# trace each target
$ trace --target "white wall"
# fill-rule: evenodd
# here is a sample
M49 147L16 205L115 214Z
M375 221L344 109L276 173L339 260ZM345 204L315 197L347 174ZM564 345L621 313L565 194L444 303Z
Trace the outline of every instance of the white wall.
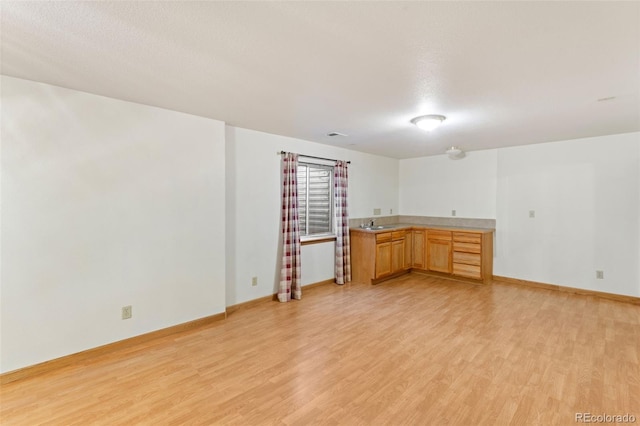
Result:
M282 150L323 157L353 161L349 168L349 212L351 217L372 216L374 207L388 213L391 209L397 214L398 160L371 155L296 139L239 128L227 126L226 134L227 152L227 292L227 306L276 293L279 280L279 261L278 257L280 209L280 156L275 154ZM303 246L302 251L302 280L304 285L334 278L333 242ZM258 277L258 286L251 287L251 277Z
M207 119L2 76L2 175L1 329L0 370L4 372L224 311L225 305L224 123ZM133 305L133 319L120 320L121 306Z
M456 210L456 217L490 219L496 218L497 150L471 151L463 159L453 160L444 155L401 160L399 192L400 211L402 215L418 215L438 217L451 217L452 210Z
M640 132L504 149L498 151L497 255L493 272L497 275L632 296L640 296L640 276L638 268L640 261L640 215L639 178ZM603 270L605 280L595 279L595 270ZM529 218L529 210L535 210L535 219Z
M449 217L453 208L459 217L496 218L494 274L502 276L625 295L640 296L640 133L625 134L475 152L468 153L466 158L454 161L442 156L400 160L400 214ZM595 270L604 270L605 280L595 279ZM535 210L535 219L529 219L529 210Z

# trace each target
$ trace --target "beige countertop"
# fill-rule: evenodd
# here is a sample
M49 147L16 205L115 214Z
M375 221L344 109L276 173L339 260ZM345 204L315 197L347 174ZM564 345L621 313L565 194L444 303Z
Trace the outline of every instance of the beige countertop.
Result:
M428 225L406 224L398 223L400 224L392 224L362 228L358 227L351 227L350 230L355 232L372 233L376 234L377 233L387 232L410 229L429 229L455 231L462 231L484 233L491 233L495 231L493 228L480 228L458 227Z

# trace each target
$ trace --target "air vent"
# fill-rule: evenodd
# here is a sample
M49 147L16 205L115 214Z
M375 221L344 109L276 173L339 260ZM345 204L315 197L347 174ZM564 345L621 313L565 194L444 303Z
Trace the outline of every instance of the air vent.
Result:
M342 136L343 137L347 137L348 135L342 133L336 132L331 132L327 133L327 136L332 137Z

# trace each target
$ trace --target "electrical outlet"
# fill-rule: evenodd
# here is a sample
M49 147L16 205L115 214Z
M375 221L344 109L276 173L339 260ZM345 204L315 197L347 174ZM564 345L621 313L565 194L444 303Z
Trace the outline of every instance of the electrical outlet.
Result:
M456 210L454 209L452 210L451 211L451 216L454 216L455 218L456 214Z
M253 286L257 286L258 284L258 277L256 276L257 277L252 277L252 280L251 285Z
M390 209L389 212L389 214L393 214L393 209Z
M530 210L529 213L529 218L535 218L535 210Z
M132 306L130 305L128 306L126 306L122 307L122 319L130 319L132 316Z
M596 279L604 279L604 271L600 270L596 270Z
M381 209L379 208L374 208L373 210L373 214L376 215L381 215Z

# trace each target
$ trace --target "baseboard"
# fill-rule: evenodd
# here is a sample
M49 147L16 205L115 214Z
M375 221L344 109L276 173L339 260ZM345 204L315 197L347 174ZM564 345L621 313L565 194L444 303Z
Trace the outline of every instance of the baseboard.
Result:
M404 270L396 272L390 275L385 276L377 279L373 278L369 281L372 285L376 285L384 282L410 273L412 269L406 269L408 270Z
M458 282L471 284L476 285L484 285L492 283L490 282L486 283L482 280L474 279L448 273L443 273L439 272L413 268L410 273L415 274L434 277L445 279Z
M271 295L262 297L237 304L229 306L226 309L228 315L230 315L241 309L244 309L252 307L262 303L277 300L277 295Z
M277 293L267 296L262 297L245 302L229 306L227 306L226 311L229 315L241 309L249 308L262 303L273 301L278 301ZM335 278L329 279L305 285L302 286L302 289L308 289L319 286L335 283Z
M221 313L165 328L104 345L83 351L47 361L4 373L0 374L0 386L5 384L35 376L81 362L85 360L109 353L121 349L129 347L162 337L194 329L222 320L226 318L226 312Z
M556 291L575 294L598 297L605 299L640 305L640 297L630 296L590 290L563 286L538 282L493 275L493 281L502 284L515 285L539 288Z
M329 279L321 281L314 283L308 284L301 287L304 289L309 289L315 287L321 286L329 284L335 284L335 278L330 278L332 279Z

